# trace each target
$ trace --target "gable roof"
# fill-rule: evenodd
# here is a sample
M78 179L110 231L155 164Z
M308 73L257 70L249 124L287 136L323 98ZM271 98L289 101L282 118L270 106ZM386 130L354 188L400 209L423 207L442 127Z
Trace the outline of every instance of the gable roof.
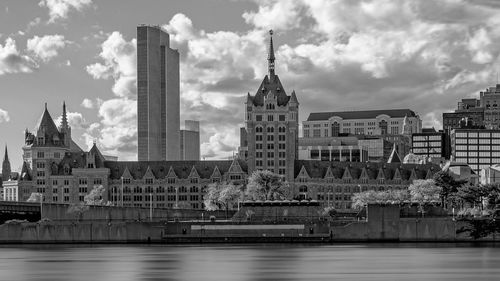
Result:
M415 112L409 109L389 109L387 110L375 110L355 111L333 112L315 112L311 113L307 119L307 121L320 121L327 120L332 117L337 116L343 119L371 119L375 118L380 115L384 114L389 116L393 118L413 117L417 116Z
M270 92L277 97L277 102L278 106L282 106L287 105L290 98L286 93L277 74L275 75L273 81L270 81L268 75L266 75L260 85L254 97L248 96L246 101L252 101L254 106L263 106L265 98Z
M149 167L157 179L165 179L172 171L179 179L187 179L190 175L193 169L195 169L200 178L210 179L216 168L223 174L228 172L233 162L232 160L223 160L219 161L105 161L103 166L110 169L110 179L119 179L127 167L133 179L142 179L148 168ZM247 173L247 164L241 160L237 160L239 165L242 169L242 173Z

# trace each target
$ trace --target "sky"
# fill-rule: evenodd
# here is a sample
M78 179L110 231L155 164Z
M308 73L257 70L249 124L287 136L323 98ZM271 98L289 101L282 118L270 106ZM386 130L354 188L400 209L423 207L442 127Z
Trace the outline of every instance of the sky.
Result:
M267 71L268 30L273 29L277 72L288 95L295 89L300 105L299 120L304 121L311 112L407 108L414 110L422 118L424 127L442 128L442 113L452 111L461 98L478 97L479 92L497 83L500 69L500 0L450 0L432 1L410 0L198 0L163 1L143 0L40 0L32 1L2 0L0 6L0 155L3 159L3 146L7 144L13 172L21 168L25 129L33 131L46 103L49 111L58 124L62 110L62 102L66 102L73 139L86 151L95 142L104 154L119 156L119 160L137 160L136 49L136 27L141 24L160 25L170 33L171 48L178 49L181 57L181 120L192 119L201 121L201 155L203 159L227 159L236 151L239 143L239 127L244 126L244 104L247 93L254 94Z

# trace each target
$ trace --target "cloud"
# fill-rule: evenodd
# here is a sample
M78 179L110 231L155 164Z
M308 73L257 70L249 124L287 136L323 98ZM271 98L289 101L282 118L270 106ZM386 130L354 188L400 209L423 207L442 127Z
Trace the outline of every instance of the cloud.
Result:
M276 70L288 94L295 88L300 104L300 120L305 120L310 112L395 108L411 108L422 117L425 126L441 127L441 113L454 109L458 100L487 87L494 82L500 60L500 6L490 1L462 1L458 0L426 1L396 0L337 1L321 0L312 1L302 0L287 1L257 0L257 7L242 14L248 25L247 31L205 31L184 14L177 14L163 27L169 32L172 47L178 49L181 57L181 119L203 120L201 127L201 155L210 159L222 158L232 155L239 143L239 127L243 125L245 96L247 92L254 94L267 71L268 28L278 29L274 37L276 57ZM114 79L113 90L116 99L128 104L135 100L135 39L125 40L120 33L114 32L102 43L101 61L87 67L87 72L96 79ZM102 114L100 122L95 127L122 132L127 128L111 129L122 114L135 130L136 123L131 121L129 112L107 109L114 114ZM134 155L137 143L128 143L127 155ZM113 140L105 146L114 151L121 151ZM136 131L129 131L128 135L135 135Z
M0 109L0 123L9 122L10 120L10 118L8 112L2 109Z
M82 102L81 106L85 108L90 109L94 108L94 104L93 101L87 98L85 98Z
M137 147L137 105L136 101L122 98L117 98L104 101L100 107L98 115L101 121L91 124L84 135L87 143L91 143L93 140L97 140L100 148L106 154L116 155L123 159L129 160L136 159Z
M60 19L66 19L70 11L73 10L80 11L92 4L92 0L43 0L39 2L39 7L47 7L49 10L49 17L50 15L49 23L52 23Z
M27 40L27 50L31 52L37 56L40 59L45 62L47 62L58 55L58 51L66 46L70 41L65 40L64 36L60 35L46 35L42 37L36 36L32 38Z
M17 49L15 40L11 38L7 38L3 47L0 43L0 75L11 73L28 73L33 71L38 68L38 64L30 57L26 55L21 54Z
M67 115L68 125L73 129L85 129L89 128L89 125L81 113L77 112L69 112L68 110ZM62 115L61 115L56 118L55 123L57 125L61 124L62 119Z
M113 88L113 93L118 96L125 97L133 97L136 93L136 40L134 39L127 41L125 40L120 32L114 31L101 45L101 52L99 56L103 61L86 66L86 71L95 79L108 79L113 78L115 82Z

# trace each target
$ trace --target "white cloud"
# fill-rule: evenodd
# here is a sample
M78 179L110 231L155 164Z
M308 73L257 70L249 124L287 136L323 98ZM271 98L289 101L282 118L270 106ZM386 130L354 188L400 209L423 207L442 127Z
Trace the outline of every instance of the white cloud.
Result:
M94 104L93 101L87 98L85 98L82 102L81 106L85 108L90 109L94 108Z
M10 118L8 112L2 109L0 109L0 123L9 122L10 120Z
M252 11L243 13L243 17L247 23L254 25L255 27L262 28L265 30L274 29L288 29L300 26L299 9L298 1L292 0L287 1L279 1L275 2L267 1L259 1L260 5L257 12Z
M39 58L43 61L47 62L58 55L58 51L66 46L69 42L65 40L64 36L55 34L57 35L46 35L42 37L36 36L32 38L27 40L27 49L35 54Z
M21 54L17 49L15 40L11 38L7 38L3 47L0 43L0 75L11 73L28 73L38 68L37 63L33 59L26 55Z
M136 41L137 40L125 41L121 33L115 31L101 44L101 52L99 55L103 62L95 63L86 67L87 72L95 79L106 79L113 78L115 81L113 88L115 95L123 97L130 97L136 94Z
M68 110L67 115L68 125L73 129L85 129L89 128L89 125L81 113L77 112L69 112ZM55 119L55 124L59 126L61 124L62 118L62 114Z
M92 4L92 0L41 0L38 5L42 7L47 7L49 10L49 15L50 17L49 22L54 22L60 19L65 19L68 17L68 13L72 10L80 11Z

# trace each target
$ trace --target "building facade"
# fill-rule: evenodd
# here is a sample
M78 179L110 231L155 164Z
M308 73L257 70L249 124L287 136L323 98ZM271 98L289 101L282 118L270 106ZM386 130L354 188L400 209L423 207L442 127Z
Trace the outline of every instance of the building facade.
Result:
M293 181L293 164L298 155L298 132L299 104L294 90L291 95L287 95L285 90L277 74L275 74L275 60L272 36L272 30L269 45L268 68L268 74L264 78L255 95L247 95L245 120L246 124L246 128L248 157L247 156L248 168L250 173L256 170L268 170L284 176L287 181Z
M445 157L445 134L442 132L438 132L434 131L412 134L412 153L416 155L421 155L427 158L434 158L439 159Z
M306 199L311 199L319 201L324 206L330 206L336 209L347 209L351 208L353 194L359 192L371 190L376 191L407 189L414 180L421 179L431 179L435 173L441 170L439 166L431 164L422 165L412 164L390 163L360 163L317 161L309 161L297 160L295 163L295 178L292 185L294 198L299 200Z
M406 109L375 110L359 111L335 112L321 112L311 113L306 121L303 121L303 138L320 138L335 137L341 134L372 135L405 135L410 137L412 133L417 133L421 132L422 122L420 118L413 110Z
M500 163L500 130L472 129L453 129L451 135L452 159L455 161L468 164L475 173L479 175L481 170Z
M169 47L169 35L160 26L152 26L142 25L137 27L137 78L138 152L138 161L180 160L180 87L179 64L179 52Z
M199 121L189 120L185 120L185 124L184 129L180 131L180 150L181 160L200 160L200 128Z

